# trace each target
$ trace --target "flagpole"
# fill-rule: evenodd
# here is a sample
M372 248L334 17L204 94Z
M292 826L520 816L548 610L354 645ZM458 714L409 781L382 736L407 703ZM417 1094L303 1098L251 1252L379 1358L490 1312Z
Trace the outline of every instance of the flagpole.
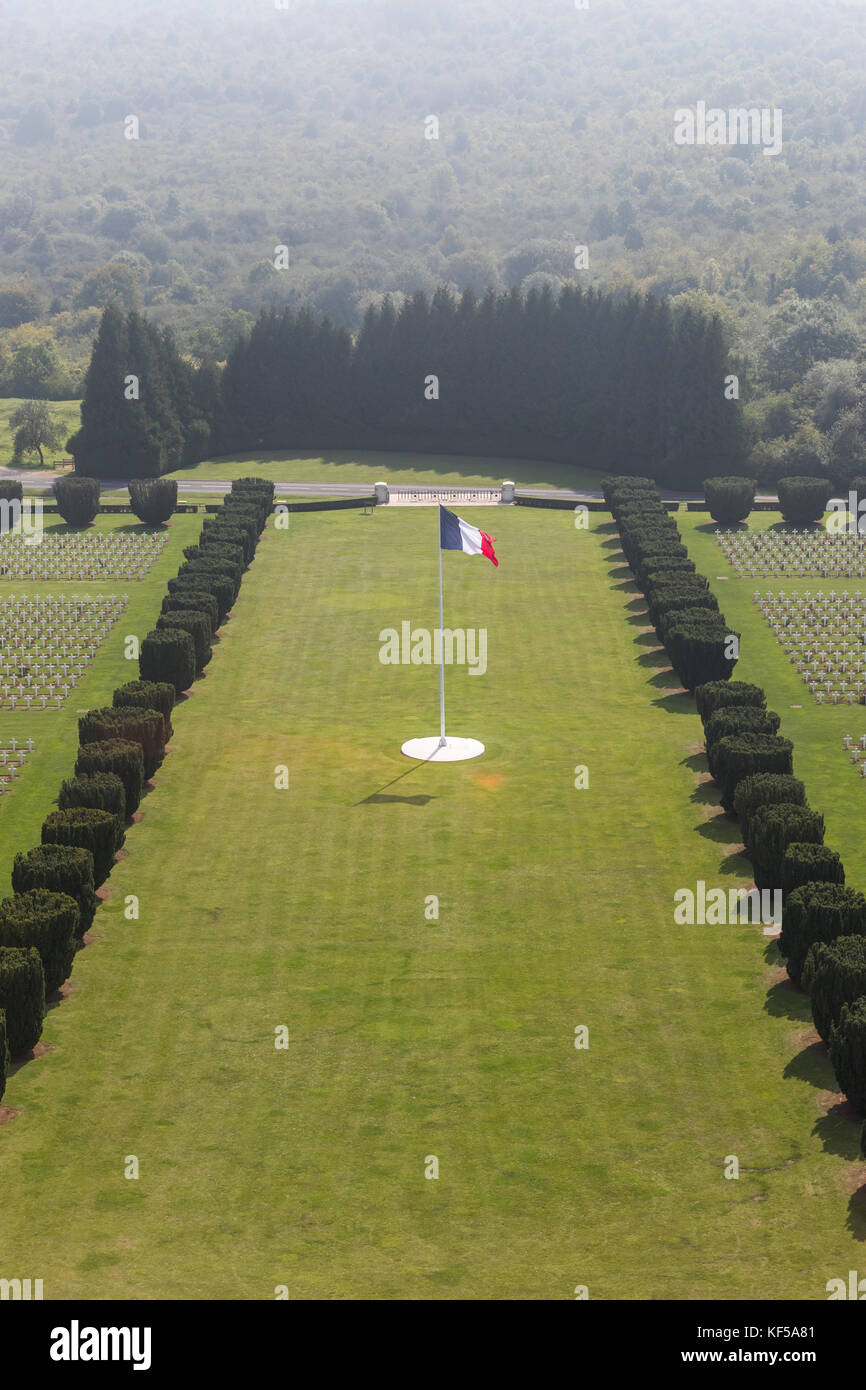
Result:
M439 601L440 673L440 732L439 747L446 747L445 724L444 660L444 634L443 601L442 556L441 531L441 501L437 512L438 524Z

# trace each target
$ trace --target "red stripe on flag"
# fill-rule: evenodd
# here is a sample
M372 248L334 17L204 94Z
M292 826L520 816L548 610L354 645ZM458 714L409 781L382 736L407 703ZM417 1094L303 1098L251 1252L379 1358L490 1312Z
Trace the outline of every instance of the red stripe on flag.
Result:
M498 562L493 549L493 542L495 538L490 537L487 533L480 531L482 546L482 554L492 561L493 565L498 567Z

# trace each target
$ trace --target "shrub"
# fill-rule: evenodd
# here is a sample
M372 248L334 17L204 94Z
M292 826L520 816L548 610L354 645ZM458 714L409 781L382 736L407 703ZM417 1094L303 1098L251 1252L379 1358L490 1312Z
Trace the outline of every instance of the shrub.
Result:
M58 796L58 805L61 810L76 807L87 807L108 811L117 817L122 832L126 814L126 795L124 786L119 777L113 773L101 772L93 774L64 780Z
M824 816L805 807L784 803L759 806L750 817L749 836L746 846L747 852L754 865L755 879L758 888L779 888L782 884L784 854L791 843L820 845L824 842Z
M694 690L698 685L728 678L736 661L727 655L731 630L721 615L707 608L694 608L679 611L665 629L665 644L676 672L687 690Z
M828 479L811 477L792 477L780 479L777 486L780 507L784 520L792 525L805 527L823 518L831 493L831 486Z
M744 706L765 707L766 697L762 688L745 682L732 680L728 681L707 682L695 690L697 710L705 727L710 715L722 707L735 706Z
M139 662L141 680L170 683L178 695L192 686L196 673L196 654L194 641L189 633L177 627L158 630L148 633L142 643Z
M734 811L741 823L744 843L748 843L751 817L760 806L773 804L786 803L806 807L805 787L803 782L791 775L767 773L757 773L742 779L737 785L734 795Z
M810 995L813 1018L816 1029L823 1040L828 1040L832 1026L837 1023L843 1006L866 994L866 934L839 937L829 942L815 941L808 950L801 974L801 983ZM3 1001L0 992L0 1006Z
M163 761L165 750L165 721L161 711L133 705L105 707L87 711L79 720L79 738L82 745L116 739L126 740L140 744L143 756L143 775L145 780L153 776Z
M837 852L825 846L811 843L792 842L786 847L782 864L782 887L785 894L813 882L841 885L845 882L844 868Z
M714 756L714 746L721 738L747 732L776 735L780 724L780 715L756 706L734 705L717 709L708 719L705 725L705 739L709 771L715 777Z
M141 798L144 780L144 760L141 745L136 741L117 738L113 738L80 745L75 766L76 777L102 772L110 772L118 776L123 784L126 796L126 819L130 818L138 808Z
M42 844L72 845L89 850L93 857L94 884L97 889L107 878L113 866L115 854L119 846L120 830L116 816L109 812L93 808L76 807L49 813L42 825Z
M237 566L239 574L242 576L246 563L244 547L240 545L218 540L204 546L192 545L185 547L183 552L186 560L193 561L203 558L210 561L224 561L232 567Z
M53 490L60 514L68 524L81 527L91 524L98 511L100 502L100 487L98 479L74 475L55 479Z
M175 702L175 689L169 682L139 681L127 682L113 691L113 706L118 707L136 707L153 710L159 710L163 716L166 743L173 733L171 715ZM213 600L215 612L217 606Z
M216 630L224 621L231 609L234 599L234 583L228 576L220 576L211 572L197 575L193 574L170 579L167 586L170 595L183 595L189 592L205 591L216 599L218 607L218 618Z
M250 563L255 553L258 536L255 521L251 518L248 526L232 525L228 520L219 522L213 527L203 528L199 540L199 546L202 551L209 552L211 548L225 544L239 548L246 566Z
M41 1036L45 1010L45 976L41 958L35 945L28 948L12 947L0 947L0 1009L6 1013L7 1038L10 1054L14 1057L27 1052L36 1046Z
M650 556L639 561L635 570L635 577L640 588L645 591L647 584L659 578L679 576L696 573L694 562L687 558L665 560L664 557ZM708 582L704 579L704 584L708 586Z
M229 579L232 584L232 602L237 596L242 578L242 568L240 562L220 556L203 554L194 559L185 561L179 568L177 578L221 576Z
M791 774L793 747L791 741L780 736L754 733L747 733L723 737L714 746L714 757L716 769L715 779L720 789L722 804L729 815L734 809L734 797L737 785L743 779L760 772Z
M197 675L201 673L212 657L211 637L212 629L209 615L202 611L190 608L171 610L158 616L156 627L158 631L180 629L190 634L194 642Z
M754 504L757 483L754 479L734 476L725 476L705 479L703 484L705 496L712 518L720 524L733 525L741 523L750 513Z
M0 901L0 945L28 949L35 946L42 961L46 994L54 993L66 980L71 972L79 929L79 912L75 900L67 895L43 889L37 889Z
M16 855L13 865L11 882L14 893L19 894L36 889L44 889L72 897L78 905L80 917L79 932L82 937L92 924L99 903L94 890L94 862L92 853L86 848L64 843L46 843Z
M220 611L218 602L214 594L190 585L177 587L163 598L161 612L166 613L173 611L190 609L201 611L208 616L212 634L217 632L220 622Z
M0 500L23 502L23 485L20 480L4 479L0 481Z
M866 998L862 997L853 1002L842 1006L838 1023L832 1026L828 1044L830 1059L840 1088L856 1111L863 1115L866 1111Z
M177 503L177 481L164 477L157 478L130 479L128 486L132 509L142 522L155 525L166 522L173 514Z
M658 581L647 585L645 593L651 620L656 626L663 617L688 607L718 611L717 599L699 581L698 576L687 576L679 579Z

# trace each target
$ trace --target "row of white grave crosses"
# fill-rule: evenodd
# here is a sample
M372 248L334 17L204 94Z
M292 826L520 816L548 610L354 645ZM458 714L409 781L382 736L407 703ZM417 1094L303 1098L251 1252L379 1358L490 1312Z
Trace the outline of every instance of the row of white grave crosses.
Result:
M861 777L866 777L866 734L861 735L859 740L855 740L852 735L846 734L843 738L843 749L849 756L851 764Z
M0 601L0 708L60 708L81 677L127 604L129 595L90 596L74 594L57 599L52 596L12 598Z
M40 544L16 532L8 532L0 538L0 580L19 580L141 580L160 556L169 536L166 529L154 532L99 532L58 535L42 533Z
M13 737L8 740L0 741L0 794L4 794L10 791L29 754L33 752L36 742L31 738L21 741Z
M776 593L755 591L753 597L817 703L852 704L866 702L866 596L856 593L830 591L826 596L823 591L786 594L783 590Z
M823 529L800 532L796 530L775 531L726 531L719 529L714 533L724 554L737 573L749 577L776 576L780 577L861 578L866 576L866 536L860 534L830 533Z

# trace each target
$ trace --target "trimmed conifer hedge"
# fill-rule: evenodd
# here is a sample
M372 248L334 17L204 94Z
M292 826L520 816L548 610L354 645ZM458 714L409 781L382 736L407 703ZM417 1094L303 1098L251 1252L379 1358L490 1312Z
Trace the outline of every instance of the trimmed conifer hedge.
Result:
M44 889L72 897L78 905L80 917L79 932L81 936L91 927L98 902L95 892L93 854L87 848L63 843L44 843L24 853L15 854L11 879L13 893L20 894L36 889Z
M196 675L200 674L211 659L212 655L211 639L213 632L210 619L206 612L190 608L181 608L162 613L157 619L156 631L179 629L188 633L192 637L195 649Z
M763 689L753 684L735 680L706 682L695 689L697 711L705 726L710 715L722 707L735 706L751 706L763 708L766 704L766 697Z
M49 813L42 825L41 837L43 844L55 844L75 846L89 850L93 857L94 884L97 889L107 878L113 866L115 854L118 847L118 822L116 816L107 811L91 808L76 807Z
M714 747L721 738L748 732L771 735L777 734L780 723L780 716L774 712L755 706L734 705L717 709L708 719L705 725L705 744L709 771L715 777Z
M809 843L793 842L786 847L782 863L782 888L786 894L802 886L815 882L843 885L845 881L845 873L839 854L826 846Z
M718 523L724 525L737 525L748 517L754 505L757 484L754 479L735 476L723 476L705 479L703 484L705 497L712 518Z
M140 804L144 780L144 759L141 744L137 741L118 738L112 738L80 745L75 766L75 776L83 776L103 772L110 772L118 776L123 784L126 796L126 818L130 819Z
M58 795L58 807L62 810L74 807L89 807L108 811L116 816L122 833L126 815L126 792L120 779L115 773L101 772L64 780Z
M793 526L804 527L821 520L826 510L826 506L832 494L832 488L828 478L808 477L791 477L778 480L777 491L780 507L784 520Z
M36 889L3 900L0 904L0 946L27 948L35 947L40 956L44 972L46 994L52 994L69 978L79 935L79 911L75 900L67 895L43 889Z
M168 682L138 681L129 682L114 690L112 703L114 707L128 707L133 706L145 709L159 710L163 716L166 742L173 736L171 715L176 699L174 686ZM210 595L214 614L216 614L216 603ZM164 599L164 603L172 600Z
M142 747L143 761L143 774L145 781L153 776L163 761L165 750L165 721L161 711L133 705L104 707L87 711L79 720L79 737L82 745L118 739L137 743Z
M866 1114L866 997L860 997L851 1004L843 1004L838 1023L831 1027L828 1044L830 1060L840 1087L853 1107L861 1116Z
M802 781L789 774L757 773L744 778L737 784L734 796L734 811L741 824L744 844L748 842L751 817L760 806L783 803L793 804L803 807L807 805L805 787Z
M6 1015L7 1037L10 1055L15 1057L34 1049L41 1036L45 1011L45 975L40 955L35 946L27 947L0 946L0 1008Z
M202 529L198 544L201 552L209 552L213 547L225 544L236 548L240 551L245 567L249 565L255 553L258 535L255 523L251 517L247 525L233 525L227 520L218 519L215 525ZM238 518L239 523L246 518Z
M230 577L218 575L212 571L202 571L197 574L193 572L169 580L167 587L170 594L182 594L190 590L203 590L213 596L218 604L218 626L222 625L231 609L234 599L234 585Z
M55 478L53 490L59 512L67 524L78 527L90 525L98 513L100 498L100 484L96 478L76 475Z
M694 608L679 611L665 629L665 645L678 676L687 690L694 691L697 686L715 680L725 680L733 669L734 659L728 655L730 637L739 635L732 632L721 614L708 608Z
M810 946L802 967L801 984L809 993L815 1027L824 1042L829 1039L831 1028L838 1021L843 1004L852 1004L857 998L866 995L866 934L841 936L829 942L817 941Z
M161 609L162 614L182 610L190 610L204 612L208 618L212 635L216 634L220 623L220 609L215 595L201 588L179 586L163 597ZM174 699L173 687L171 695Z
M146 524L156 525L166 522L172 515L177 504L177 480L165 477L156 478L129 479L128 487L132 511Z
M722 804L729 815L734 809L734 796L738 783L745 778L763 772L791 774L793 749L791 741L780 736L752 733L746 733L722 738L714 746L714 758L717 771L715 779L720 789Z
M216 555L212 556L202 554L194 559L185 561L179 568L177 576L180 579L198 578L207 579L209 584L212 579L221 578L230 582L233 602L236 598L240 587L242 572L240 564Z
M150 631L142 642L139 660L141 680L170 683L178 696L194 684L196 673L196 653L194 640L189 632L177 627Z
M824 819L822 814L788 802L758 806L751 816L746 850L753 864L757 888L781 888L783 880L783 861L788 845L795 843L821 845L824 837Z

